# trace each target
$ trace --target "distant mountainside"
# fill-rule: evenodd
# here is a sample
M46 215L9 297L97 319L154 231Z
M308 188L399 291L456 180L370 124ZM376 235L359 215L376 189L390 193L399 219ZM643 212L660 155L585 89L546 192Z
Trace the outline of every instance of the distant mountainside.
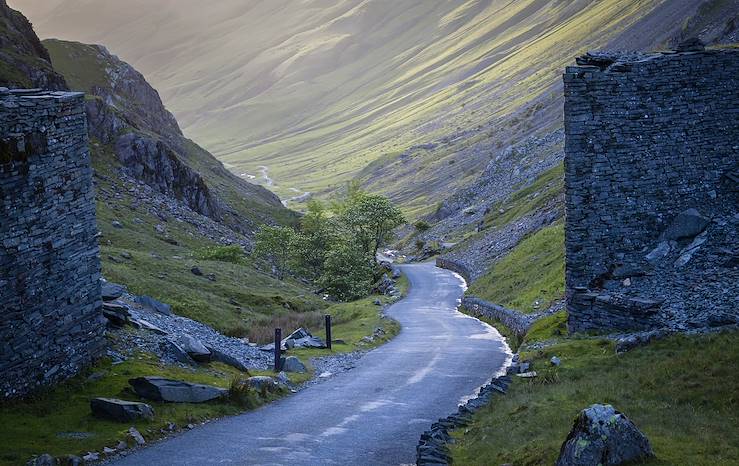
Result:
M93 9L87 0L14 0L37 24L43 36L103 43L141 69L163 93L164 99L183 124L186 133L202 143L237 174L259 177L265 166L272 187L284 197L294 190L314 192L338 186L357 175L370 189L387 193L415 214L431 212L439 200L476 179L497 151L530 136L543 135L559 126L561 69L575 56L594 48L611 47L637 49L666 45L685 30L701 32L710 41L736 27L737 0L576 0L564 2L560 0L409 0L394 2L379 0L307 0L300 3L287 0L222 0L208 5L208 15L201 14L201 1L181 0L167 2L98 0Z

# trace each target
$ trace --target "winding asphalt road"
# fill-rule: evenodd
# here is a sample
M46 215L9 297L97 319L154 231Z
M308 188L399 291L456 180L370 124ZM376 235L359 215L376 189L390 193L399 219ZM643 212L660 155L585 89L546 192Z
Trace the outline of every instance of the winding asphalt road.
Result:
M508 349L499 334L491 327L456 310L464 288L464 281L455 274L427 263L400 266L411 282L409 296L388 309L387 314L402 323L402 331L395 339L364 356L352 370L249 413L216 421L132 454L114 463L118 465L193 465L216 464L252 465L357 465L361 466L415 464L415 447L420 435L432 422L453 412L461 400L472 395L503 367L509 355Z

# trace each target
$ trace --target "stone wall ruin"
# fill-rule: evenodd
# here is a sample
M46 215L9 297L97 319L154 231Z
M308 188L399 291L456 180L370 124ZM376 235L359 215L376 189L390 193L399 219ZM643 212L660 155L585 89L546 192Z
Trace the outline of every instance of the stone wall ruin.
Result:
M566 184L566 289L570 331L667 328L678 330L736 325L739 312L739 97L739 49L705 49L696 45L683 51L648 54L592 53L578 59L578 66L568 67L564 76L566 144L565 170Z
M0 87L0 374L0 399L24 396L37 388L71 377L96 357L103 348L104 323L101 312L100 266L94 198L83 94L66 92L12 91Z

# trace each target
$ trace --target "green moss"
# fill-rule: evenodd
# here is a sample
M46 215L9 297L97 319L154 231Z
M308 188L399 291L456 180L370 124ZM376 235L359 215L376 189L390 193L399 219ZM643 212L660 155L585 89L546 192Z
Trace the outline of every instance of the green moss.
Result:
M539 309L545 309L554 301L564 295L564 225L560 222L552 226L545 228L526 238L501 260L493 265L489 272L470 285L468 293L494 303L525 312L532 312Z

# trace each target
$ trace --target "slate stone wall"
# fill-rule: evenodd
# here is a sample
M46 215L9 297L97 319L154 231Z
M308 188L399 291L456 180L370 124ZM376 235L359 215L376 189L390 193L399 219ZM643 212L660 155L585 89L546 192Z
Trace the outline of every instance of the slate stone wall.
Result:
M589 54L578 59L578 66L568 67L565 74L566 182L566 280L570 330L637 329L660 327L686 328L735 324L739 310L737 230L739 219L739 49L718 49L651 54ZM684 236L674 232L687 228Z
M94 198L83 94L59 92L10 91L0 87L0 374L0 399L22 396L42 386L62 380L73 375L99 355L103 347L104 324L101 312L100 267Z

